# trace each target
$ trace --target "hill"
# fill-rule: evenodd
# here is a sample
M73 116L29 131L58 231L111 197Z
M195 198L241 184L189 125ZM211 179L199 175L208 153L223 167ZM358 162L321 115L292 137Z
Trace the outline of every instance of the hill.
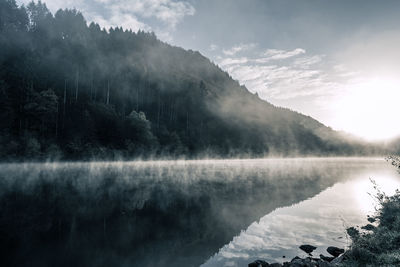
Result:
M134 32L120 28L101 29L95 22L88 25L81 13L75 10L59 10L53 15L42 2L19 7L14 0L0 0L0 147L0 157L4 160L53 158L57 159L130 158L156 156L212 157L315 155L348 155L368 152L362 143L346 140L341 135L310 117L282 108L276 107L252 94L211 61L198 52L175 47L158 40L154 33Z

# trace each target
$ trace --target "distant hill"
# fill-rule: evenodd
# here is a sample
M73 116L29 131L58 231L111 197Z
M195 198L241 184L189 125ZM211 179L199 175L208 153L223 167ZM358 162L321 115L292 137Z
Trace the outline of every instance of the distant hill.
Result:
M380 144L381 147L384 147L388 154L393 155L400 155L400 137L395 137L385 141L381 141Z
M14 0L0 0L0 143L1 147L0 156L3 160L56 158L61 159L123 158L172 156L177 157L235 157L313 155L348 155L371 152L360 142L347 140L341 135L310 117L282 108L276 107L254 95L200 53L172 46L158 40L154 33L134 32L120 28L101 29L99 25L92 23L88 26L82 14L75 10L60 10L53 16L43 3L31 3L25 7L18 7Z

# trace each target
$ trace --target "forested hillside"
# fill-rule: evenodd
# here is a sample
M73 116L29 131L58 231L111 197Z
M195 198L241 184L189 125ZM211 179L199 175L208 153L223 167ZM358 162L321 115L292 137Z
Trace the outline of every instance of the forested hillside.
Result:
M0 156L3 160L26 159L105 159L147 157L181 156L192 157L217 156L221 157L314 154L351 154L368 152L361 145L345 141L340 135L311 118L289 110L273 106L254 95L200 53L171 46L162 42L152 33L134 32L120 28L102 29L95 22L88 25L81 13L75 10L60 10L53 15L41 2L18 7L14 0L0 0Z

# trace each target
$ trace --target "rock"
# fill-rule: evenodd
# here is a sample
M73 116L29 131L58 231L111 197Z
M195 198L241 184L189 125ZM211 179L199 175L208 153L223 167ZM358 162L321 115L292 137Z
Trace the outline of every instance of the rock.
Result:
M309 245L301 245L299 248L305 252L309 254L311 254L311 252L313 252L316 248L315 246Z
M299 259L301 260L296 260L291 262L290 265L291 266L302 266L303 264L303 260Z
M297 256L291 260L289 264L290 267L302 266L302 261L304 260Z
M323 261L330 262L334 259L335 259L335 257L331 257L325 256L322 254L320 254L320 257Z
M332 267L333 265L331 263L323 261L319 262L318 266L321 267Z
M272 266L266 262L262 260L257 260L253 262L249 264L248 263L248 267L267 267Z
M303 259L299 258L295 259L294 259L291 261L289 266L292 267L300 267L304 266L303 261Z
M301 259L301 258L297 256L293 258L292 261L296 260Z
M342 255L338 257L331 261L331 264L335 266L338 264L342 263L348 256L345 254L347 253L343 253Z
M282 267L282 264L278 263L274 263L269 265L271 267Z
M304 261L305 266L310 267L317 267L318 265L318 261L321 259L316 259L309 257L307 257Z
M344 253L344 249L343 249L336 247L330 246L332 247L328 247L327 250L328 253L335 257L337 257L343 253Z
M332 267L333 265L320 259L321 258L316 258L308 257L303 259L296 256L296 257L291 260L291 262L286 262L282 265L280 266L287 267Z

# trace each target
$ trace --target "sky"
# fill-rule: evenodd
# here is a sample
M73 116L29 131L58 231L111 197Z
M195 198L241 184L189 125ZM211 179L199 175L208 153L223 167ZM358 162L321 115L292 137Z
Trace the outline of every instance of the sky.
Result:
M371 140L380 140L400 136L400 126L398 122L400 91L400 27L400 1L390 0L242 0L43 0L53 13L60 8L75 8L81 11L89 22L94 21L107 28L111 26L121 26L126 29L154 31L161 40L185 48L199 51L221 67L253 93L257 92L261 98L275 105L289 108L313 117L336 130L341 130ZM16 0L21 4L27 3L31 0Z

